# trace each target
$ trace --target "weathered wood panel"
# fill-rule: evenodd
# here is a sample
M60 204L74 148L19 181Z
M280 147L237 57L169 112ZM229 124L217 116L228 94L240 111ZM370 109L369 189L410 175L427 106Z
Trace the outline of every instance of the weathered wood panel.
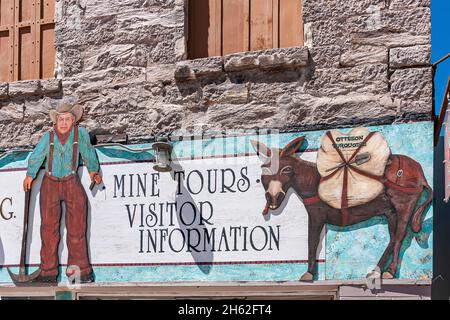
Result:
M0 26L8 26L13 24L14 22L14 0L0 0Z
M273 24L272 32L273 44L273 48L279 48L279 0L273 0L273 8L272 19L273 19L272 26Z
M209 56L214 56L221 55L221 9L222 7L221 0L189 0L188 7L188 56L191 58L199 58Z
M14 0L0 0L0 82L7 82L13 80L13 59L14 37L14 32L13 28L14 22Z
M273 48L273 0L251 0L251 12L250 35L250 50L261 50L271 48Z
M26 22L30 22L34 20L35 18L35 0L16 0L16 10L18 10L18 23Z
M48 78L54 77L54 73L55 57L56 53L54 45L54 32L55 24L47 24L40 27L40 47L39 45L40 53L40 58L37 62L39 65L39 77L43 79Z
M18 29L19 40L17 44L18 46L18 75L17 80L33 79L35 74L34 67L34 44L32 32L31 27L24 27Z
M39 15L39 19L54 19L55 13L55 0L41 0L41 1L37 1L38 4L40 2L40 9L38 9Z
M279 0L279 46L282 47L298 46L303 44L303 32L302 9L302 4L301 0Z
M13 59L12 50L12 31L7 30L5 31L0 31L0 82L7 82L12 80L12 63Z
M237 52L249 51L249 24L250 4L248 0L228 0L223 2L223 12L222 16L223 26L222 30L223 48L222 54L224 55Z

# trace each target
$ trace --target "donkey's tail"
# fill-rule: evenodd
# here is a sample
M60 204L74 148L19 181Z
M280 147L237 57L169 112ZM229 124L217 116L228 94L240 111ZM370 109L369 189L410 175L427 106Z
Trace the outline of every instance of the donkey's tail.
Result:
M433 194L432 188L429 185L426 179L422 170L421 171L423 187L427 190L428 194L428 196L425 202L419 206L415 212L414 213L412 219L412 230L416 233L420 232L422 225L422 215L428 207L428 205L432 202Z

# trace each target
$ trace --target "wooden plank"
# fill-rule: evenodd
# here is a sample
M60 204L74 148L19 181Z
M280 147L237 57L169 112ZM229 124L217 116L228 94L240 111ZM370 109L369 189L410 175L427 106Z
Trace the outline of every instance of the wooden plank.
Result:
M40 1L41 3L40 8L37 8L37 12L38 14L36 15L37 19L54 19L55 15L55 0L42 0Z
M17 81L19 78L19 43L18 45L19 37L19 31L17 27L16 26L19 22L19 14L20 10L19 9L20 1L18 0L14 0L14 28L12 29L13 35L13 81Z
M41 78L41 46L40 42L41 38L41 26L40 21L42 10L42 0L34 0L35 4L35 22L33 32L33 45L34 61L35 59L34 66L34 72L35 78Z
M280 23L279 26L279 39L280 47L286 47L302 45L304 40L303 33L302 8L302 0L279 0L280 5L279 14L279 19Z
M19 19L17 22L35 21L35 15L34 0L19 0Z
M18 76L17 80L21 80L34 79L34 73L35 75L33 60L34 53L33 52L34 47L33 44L33 38L32 34L31 27L26 27L22 28L18 28Z
M55 19L41 19L39 20L36 21L42 23L40 24L55 23Z
M15 0L14 5L14 25L13 32L14 36L13 63L13 81L21 80L36 79L38 76L35 65L35 41L36 35L35 30L36 12L36 8L35 6L36 0Z
M222 55L238 52L248 51L250 46L249 43L249 15L250 13L249 0L224 0L222 3L222 20L223 24L222 29Z
M14 24L14 0L0 0L0 26L9 26Z
M261 50L271 48L273 47L273 0L251 0L250 5L251 10L250 25L250 50Z
M0 0L0 68L0 82L8 82L13 81L14 45L14 30L13 28L15 20L14 11L15 0Z
M12 70L11 66L12 62L11 46L12 42L12 33L14 32L7 30L9 31L1 31L0 34L0 82L7 82L12 81Z
M210 47L213 48L209 52L209 56L218 56L222 55L222 0L211 0L213 3L213 9L211 13L213 20L211 23L210 34L212 38Z
M40 40L40 60L36 62L40 69L39 78L43 79L48 78L54 78L55 64L55 56L56 52L54 44L54 36L55 24L47 24L41 26L40 31L41 35Z
M279 0L273 0L273 31L272 40L273 48L279 48Z
M188 54L189 58L199 58L208 56L208 47L209 9L209 0L189 0L188 7Z

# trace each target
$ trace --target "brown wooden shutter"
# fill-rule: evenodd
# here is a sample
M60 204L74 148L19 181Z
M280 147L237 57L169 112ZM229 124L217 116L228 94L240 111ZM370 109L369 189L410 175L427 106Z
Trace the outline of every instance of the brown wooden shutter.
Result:
M6 82L13 81L13 58L14 36L14 0L0 0L0 82Z
M188 15L188 58L196 58L225 55L231 53L301 45L303 41L302 0L189 0Z
M54 43L54 33L55 23L54 19L55 9L55 0L0 0L0 81L12 81L34 79L50 78L54 77L55 52Z

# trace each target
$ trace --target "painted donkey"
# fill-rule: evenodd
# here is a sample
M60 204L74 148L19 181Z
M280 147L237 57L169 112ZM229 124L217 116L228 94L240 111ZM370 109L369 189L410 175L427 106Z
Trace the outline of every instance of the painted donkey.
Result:
M397 270L401 245L406 233L408 224L411 219L413 232L420 232L423 214L432 200L432 190L424 175L421 165L414 160L404 155L391 155L387 164L382 181L385 185L385 190L376 198L365 204L353 207L348 209L348 216L344 219L341 211L330 206L318 197L318 188L321 177L315 163L304 160L296 156L296 152L300 149L304 141L304 136L292 140L282 149L273 148L271 149L261 142L253 140L251 142L263 163L261 180L266 192L267 203L263 213L268 215L269 209L275 210L282 204L288 189L292 188L302 200L308 213L308 271L301 276L300 281L312 281L316 272L316 257L321 232L325 224L340 226L349 226L369 219L375 216L386 215L390 237L389 243L377 265L380 270L385 270L381 275L375 271L368 275L377 277L381 276L386 279L394 278ZM424 203L416 207L424 187L428 192L428 196ZM392 260L387 269L384 268L391 254L394 254ZM278 166L273 166L274 161L278 161Z

